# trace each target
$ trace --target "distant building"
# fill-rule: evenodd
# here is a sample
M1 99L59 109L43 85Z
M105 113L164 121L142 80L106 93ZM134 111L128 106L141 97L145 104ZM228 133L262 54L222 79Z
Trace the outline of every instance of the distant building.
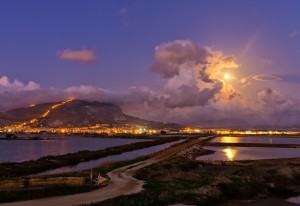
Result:
M19 137L14 134L9 133L9 134L6 135L6 139L16 139Z
M167 133L167 131L163 130L159 133L162 135L166 135Z

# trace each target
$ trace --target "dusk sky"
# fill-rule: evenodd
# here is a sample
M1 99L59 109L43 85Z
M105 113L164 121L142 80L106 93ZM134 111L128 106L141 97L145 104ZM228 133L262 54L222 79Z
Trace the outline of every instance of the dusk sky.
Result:
M1 0L0 8L0 111L36 103L59 101L70 97L114 103L120 106L129 114L153 120L201 125L212 124L223 126L240 124L249 125L300 125L300 95L299 91L300 73L300 1L294 0L253 0L249 1L231 0L168 0L164 1L148 0L114 1L72 0L25 1Z

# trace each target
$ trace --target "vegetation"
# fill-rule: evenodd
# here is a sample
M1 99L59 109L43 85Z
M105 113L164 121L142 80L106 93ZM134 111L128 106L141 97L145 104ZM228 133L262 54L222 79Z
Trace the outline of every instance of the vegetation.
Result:
M272 197L284 198L299 195L300 183L300 158L276 160L242 161L232 162L201 162L182 157L172 157L174 158L143 168L136 173L135 177L146 182L144 189L141 193L126 196L122 196L101 202L91 204L91 206L106 206L119 205L124 206L143 205L168 205L178 203L197 205L216 205L220 203L233 202L239 204L245 200L255 200L263 198Z
M11 182L14 183L15 188L8 190L0 190L0 203L28 200L56 196L75 194L79 193L88 192L100 188L97 186L87 184L77 185L72 182L69 184L65 182L60 181L60 184L48 185L43 187L31 188L30 187L31 178L26 177L24 178L14 178L5 180L6 184ZM112 170L147 159L150 156L142 156L134 159L130 160L115 162L108 161L103 163L97 167L92 170L96 173L100 173L103 175ZM90 172L89 170L82 171L69 173L46 176L39 178L42 179L53 179L56 177L59 179L64 179L63 177L81 177L89 176ZM19 182L23 188L18 185ZM36 179L35 177L32 179Z
M78 193L88 192L97 188L99 188L97 186L89 185L74 186L66 185L54 185L56 186L52 186L40 188L36 188L30 189L26 188L17 190L10 190L0 191L0 201L1 203L18 201L25 200L42 198L62 195L68 195Z
M180 138L169 137L171 138L165 138L154 141L139 142L126 145L119 146L107 148L103 150L93 151L80 151L76 153L71 153L63 155L55 156L47 156L40 158L36 160L27 161L19 163L0 163L0 180L2 179L14 177L23 176L39 173L48 170L58 168L63 166L74 165L83 162L97 159L112 155L120 154L126 152L131 151L162 144L178 140Z
M104 174L104 176L109 172L113 170L127 165L136 163L137 162L143 161L149 158L151 156L145 155L146 156L141 156L134 159L121 161L106 161L102 163L98 166L92 169L96 176L97 175L100 173L103 177ZM44 177L50 177L48 176L55 177L85 177L89 176L91 171L89 170L81 170L83 171L71 172L59 174L47 175Z

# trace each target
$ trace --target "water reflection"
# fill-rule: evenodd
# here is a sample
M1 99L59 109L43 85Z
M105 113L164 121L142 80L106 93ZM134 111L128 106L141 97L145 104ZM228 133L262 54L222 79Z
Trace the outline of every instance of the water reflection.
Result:
M234 160L235 157L237 153L237 150L233 149L229 147L227 148L222 150L225 154L227 158L227 160L231 160L230 161Z
M24 161L37 159L43 156L52 155L60 155L68 153L72 153L84 150L88 150L93 151L108 148L106 147L111 147L133 143L137 142L148 141L143 139L128 139L106 138L105 139L99 138L91 138L76 136L61 137L61 136L53 137L55 136L49 136L52 138L57 138L52 140L18 140L12 141L0 140L0 162L20 162Z
M226 143L240 143L239 138L238 137L224 136L225 137L220 137L219 141L217 142Z
M180 140L172 142L171 142L155 146L145 148L123 153L121 154L116 155L112 155L98 159L80 163L76 165L62 167L60 168L49 170L39 174L39 175L52 174L53 174L76 171L85 170L98 166L102 163L108 161L120 161L133 159L140 156L152 154L158 152L162 150L170 147L173 145L183 142L185 140Z
M287 201L298 204L300 204L300 196L296 197L295 197L287 199Z
M215 138L212 142L226 143L257 143L276 144L300 144L300 138L292 137L288 137L284 136L280 137L276 136L277 137L267 136L243 136L239 137L229 136L225 136L223 137L219 137Z
M222 161L231 160L229 161L236 160L247 160L266 159L287 158L300 157L300 148L278 148L256 147L221 147L207 146L209 147L204 147L204 149L215 151L215 153L210 155L201 156L197 157L197 160L224 160Z

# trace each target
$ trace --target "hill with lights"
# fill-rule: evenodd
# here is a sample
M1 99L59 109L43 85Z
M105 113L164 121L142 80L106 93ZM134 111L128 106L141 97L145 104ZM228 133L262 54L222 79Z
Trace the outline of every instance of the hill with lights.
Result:
M47 103L34 105L24 108L20 108L0 113L0 127L5 128L12 128L15 130L21 130L25 128L59 128L92 127L103 124L119 127L135 127L142 126L150 129L175 128L180 128L180 125L174 124L166 124L159 122L148 121L139 118L124 114L121 108L115 105L107 103L83 101L84 100L68 100L63 102L53 103Z

